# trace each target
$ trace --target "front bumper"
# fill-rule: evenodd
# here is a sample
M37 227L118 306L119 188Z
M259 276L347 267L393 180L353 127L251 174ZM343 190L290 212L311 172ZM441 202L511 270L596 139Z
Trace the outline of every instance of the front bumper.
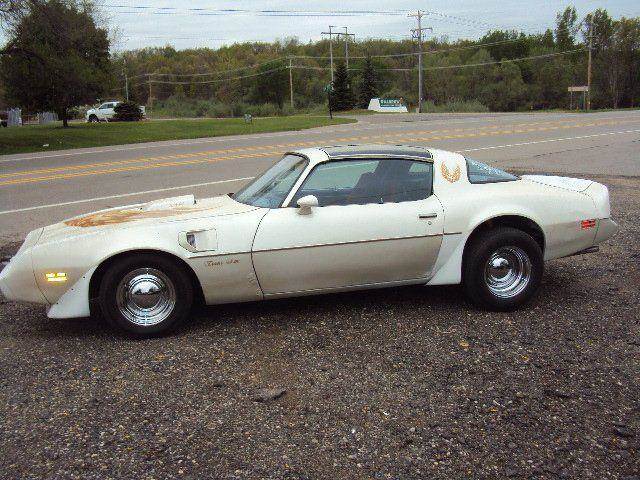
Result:
M16 255L11 260L0 273L0 290L5 298L9 300L32 302L44 304L48 303L36 283L32 265L31 252L28 250Z
M9 300L32 302L46 304L48 303L38 286L34 274L32 256L32 248L38 241L44 229L40 228L29 233L25 239L23 244L16 254L0 272L0 290L5 298Z

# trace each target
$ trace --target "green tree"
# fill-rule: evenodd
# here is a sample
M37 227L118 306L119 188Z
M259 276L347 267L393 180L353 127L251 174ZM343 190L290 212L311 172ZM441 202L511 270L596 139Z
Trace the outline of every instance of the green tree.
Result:
M5 86L7 99L31 111L54 110L63 121L63 126L68 127L69 111L72 107L93 102L108 88L112 73L109 52L109 42L106 30L97 27L89 4L62 0L49 0L30 3L29 10L12 29L9 41L15 48L36 53L37 58L11 53L1 56L0 75Z
M575 44L575 38L579 27L577 23L577 14L574 7L567 7L562 13L557 15L556 20L556 44L561 51L570 50Z
M488 33L478 41L482 44L493 44L486 47L495 60L499 60L519 58L527 56L529 52L529 42L527 37L524 33L513 30L506 31L496 30Z
M376 71L372 60L369 55L365 60L360 83L359 88L359 107L367 109L371 99L378 97L378 80Z
M279 108L282 108L288 89L288 75L284 62L278 61L264 64L257 69L256 74L260 74L256 78L256 82L253 90L252 99L255 103L273 103L277 104Z
M340 111L350 110L355 106L355 101L350 78L344 62L340 62L337 66L334 75L333 93L330 95L331 107L333 111Z
M124 101L115 106L114 110L115 114L113 118L116 121L139 121L143 119L143 114L141 109L139 105L132 101Z
M506 63L504 64L495 66L487 77L486 85L482 90L480 101L494 111L512 111L525 108L527 96L527 89L522 79L520 68L515 63Z
M26 7L26 0L0 0L0 25L5 24L12 24L23 14Z
M626 106L637 106L640 99L640 18L628 18L622 17L617 23L616 48L615 56L621 64L620 104Z
M614 105L617 101L617 86L620 73L620 65L614 57L615 43L616 23L604 9L598 9L584 17L583 40L585 44L589 44L589 34L593 35L592 41L593 45L592 92L591 90L592 107L605 107Z

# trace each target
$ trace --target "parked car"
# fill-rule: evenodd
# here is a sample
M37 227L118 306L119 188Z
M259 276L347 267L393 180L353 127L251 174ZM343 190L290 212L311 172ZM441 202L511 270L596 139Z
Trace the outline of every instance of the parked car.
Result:
M122 102L118 101L110 101L102 103L99 107L87 110L85 117L86 122L90 122L94 123L101 122L107 122L112 120L115 114L115 107ZM146 114L146 110L144 106L140 106L143 116L147 115Z
M618 227L610 217L608 188L591 180L535 175L516 176L454 153L422 147L368 145L304 149L289 153L236 194L196 200L192 195L103 210L30 232L21 248L0 274L0 289L8 299L48 304L49 318L88 317L92 300L96 300L105 318L116 326L138 334L152 334L168 330L188 318L193 303L199 299L208 304L251 301L332 292L414 284L437 285L462 283L471 301L490 309L509 310L525 304L540 287L545 260L598 251L597 245L613 236Z
M8 127L8 115L6 111L0 111L0 127Z

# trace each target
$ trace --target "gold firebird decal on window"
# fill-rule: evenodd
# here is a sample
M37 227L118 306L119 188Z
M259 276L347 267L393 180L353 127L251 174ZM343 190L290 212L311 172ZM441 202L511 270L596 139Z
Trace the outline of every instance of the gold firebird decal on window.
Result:
M459 165L456 166L452 173L448 168L444 162L441 165L441 174L448 182L453 183L457 182L461 176L461 170Z

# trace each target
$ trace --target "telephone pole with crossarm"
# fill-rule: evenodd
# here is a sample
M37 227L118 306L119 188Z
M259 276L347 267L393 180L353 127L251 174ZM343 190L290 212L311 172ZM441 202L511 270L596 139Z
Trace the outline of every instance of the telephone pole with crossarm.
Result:
M418 43L418 84L418 112L422 114L423 94L423 31L428 30L433 32L433 27L422 27L422 18L424 14L420 9L416 13L407 15L410 17L415 17L417 20L417 28L411 30L413 37L417 39Z

